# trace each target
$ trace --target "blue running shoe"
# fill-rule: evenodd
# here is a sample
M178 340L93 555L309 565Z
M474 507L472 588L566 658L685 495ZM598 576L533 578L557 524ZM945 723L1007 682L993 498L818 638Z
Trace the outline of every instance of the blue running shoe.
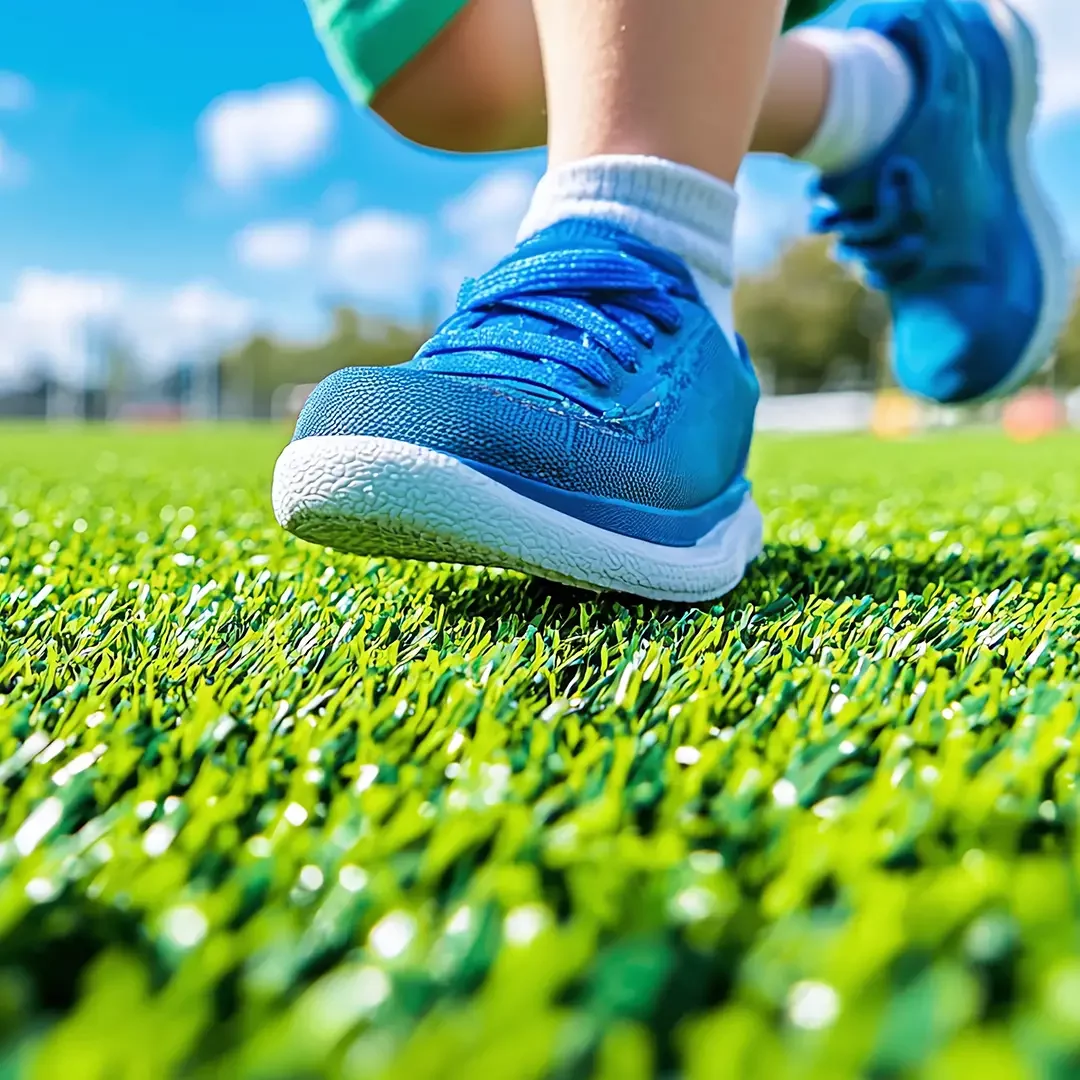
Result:
M682 602L711 600L733 589L761 548L761 519L744 475L759 390L745 347L737 353L702 302L688 270L679 259L613 226L584 218L556 224L523 243L494 270L463 288L457 311L410 362L395 368L348 368L325 379L314 391L276 468L273 499L281 525L304 539L354 553L505 567L576 585Z
M896 134L878 154L849 173L822 177L819 192L829 201L815 223L818 229L839 234L840 254L863 264L868 283L887 292L894 320L893 357L898 382L910 392L938 402L961 403L1003 395L1017 388L1049 359L1068 312L1070 291L1063 238L1034 176L1028 157L1028 141L1038 96L1038 62L1033 36L1022 19L1004 0L911 0L868 3L856 9L850 24L883 33L910 59L916 82L915 101Z

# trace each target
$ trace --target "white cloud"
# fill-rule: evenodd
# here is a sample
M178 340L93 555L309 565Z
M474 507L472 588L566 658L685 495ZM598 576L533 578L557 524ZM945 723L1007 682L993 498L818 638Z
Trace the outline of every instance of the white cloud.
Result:
M253 304L205 282L193 282L170 291L151 291L135 287L115 277L57 273L40 269L27 269L17 278L10 300L0 303L0 380L18 379L43 366L68 379L76 380L84 376L94 331L107 332L129 343L137 356L152 366L163 366L206 348L225 346L249 334L256 316Z
M275 271L296 269L309 263L316 245L317 235L312 223L300 220L285 220L251 224L235 237L235 249L238 260L244 265L253 269Z
M361 299L379 302L396 302L419 299L427 282L426 274L429 246L429 234L426 224L419 218L384 210L369 210L342 220L330 233L328 251L330 273L337 283Z
M1041 114L1043 118L1049 120L1080 111L1080 67L1076 59L1080 54L1080 7L1075 0L1014 0L1016 6L1029 21L1038 38L1043 65Z
M28 108L33 104L34 94L33 87L29 80L17 73L8 71L0 71L0 111L20 111Z
M251 301L237 296L208 282L191 282L160 298L150 298L142 304L148 316L145 337L138 345L141 354L152 360L167 361L185 353L231 344L249 333L255 320L255 308Z
M443 308L452 307L454 294L464 277L481 274L511 249L537 179L530 171L516 167L490 171L464 193L444 205L434 225L421 217L374 206L343 217L329 229L317 229L311 222L297 219L251 223L234 238L234 250L239 263L256 270L277 271L307 267L319 272L321 289L350 296L358 305L370 304L405 311L425 310L433 292ZM341 188L350 200L356 196L354 188Z
M445 204L440 214L440 225L454 241L454 251L438 264L434 276L442 307L448 311L454 307L456 295L463 281L485 272L514 248L520 225L528 208L537 179L533 173L519 168L504 168L486 174L461 195Z
M0 377L11 378L24 374L30 366L44 365L76 377L83 372L90 324L95 321L112 318L119 311L124 295L124 286L116 279L52 273L46 270L32 269L23 272L16 281L11 300L0 305Z
M736 188L740 198L735 230L734 247L736 270L751 272L762 269L774 260L789 243L807 232L810 206L806 188L810 174L807 166L795 165L781 158L754 156L748 159L738 177Z
M513 246L536 184L536 177L522 169L503 169L486 174L462 195L446 204L441 212L441 222L448 232L460 239L471 251L489 260L495 260L507 254Z
M124 290L118 279L54 273L39 269L24 271L17 280L11 304L27 319L45 322L57 320L63 322L72 318L79 319L108 314L116 310L123 296Z
M335 219L343 217L356 209L360 201L360 189L358 184L355 180L345 179L332 182L325 190L319 202L319 212L329 219Z
M312 165L325 155L331 143L335 121L334 101L317 84L302 80L289 83L268 86L256 91L236 91L217 98L205 111L198 121L198 138L211 175L224 188L235 191L251 188L266 178L295 174Z

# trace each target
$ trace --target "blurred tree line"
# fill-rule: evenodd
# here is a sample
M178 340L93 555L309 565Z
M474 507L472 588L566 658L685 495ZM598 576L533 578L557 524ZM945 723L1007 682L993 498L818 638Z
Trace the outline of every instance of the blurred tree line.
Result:
M735 292L736 322L749 347L767 393L804 393L828 390L876 388L889 380L886 347L888 313L883 297L865 286L847 267L837 262L831 255L832 240L827 237L815 237L792 245L769 271L740 279Z
M1059 341L1057 357L1054 369L1054 384L1066 387L1080 387L1080 288L1078 288L1074 300L1071 316Z
M766 392L782 394L837 390L871 390L891 384L887 351L888 312L882 296L866 287L850 269L832 259L830 238L811 238L793 245L770 270L741 278L735 296L737 324L749 346ZM266 417L290 411L282 391L313 384L330 372L349 365L390 365L411 357L432 328L408 328L341 308L335 312L332 332L322 343L290 344L259 335L222 358L220 368L221 395L226 412ZM1080 386L1080 304L1076 306L1061 342L1057 362L1045 380L1062 388Z
M893 385L887 346L889 323L887 307L881 294L867 288L850 269L832 259L830 237L808 239L790 247L777 265L764 274L744 278L735 289L737 323L748 344L766 390L775 393L798 393L837 389L873 389ZM1034 382L1064 390L1080 387L1080 284L1078 280L1070 317L1059 340L1055 360Z
M347 366L385 366L407 361L429 335L433 326L407 326L340 306L334 312L329 334L321 341L294 343L259 334L210 363L196 356L150 381L122 339L101 338L97 365L101 377L85 386L65 386L50 375L44 359L26 385L0 396L0 415L105 418L154 411L164 416L278 418L296 415L310 386L332 372ZM871 390L891 385L888 351L888 313L882 296L867 288L850 269L832 259L830 238L811 238L795 244L768 270L741 278L735 292L736 317L767 393L789 394L836 390ZM1034 381L1063 390L1080 387L1080 292L1051 367Z

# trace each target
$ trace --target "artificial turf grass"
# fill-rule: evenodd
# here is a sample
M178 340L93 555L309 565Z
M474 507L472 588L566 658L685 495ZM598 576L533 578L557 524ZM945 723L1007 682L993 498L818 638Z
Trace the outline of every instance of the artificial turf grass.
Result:
M694 609L593 598L514 575L343 558L294 542L273 524L266 492L281 431L147 432L0 430L0 814L0 1039L29 1073L44 1076L636 1077L657 1074L705 1077L1075 1076L1080 1065L1080 984L1075 857L1080 591L1080 442L1066 437L1020 448L983 434L886 445L853 438L763 441L753 469L770 530L767 557L725 604Z

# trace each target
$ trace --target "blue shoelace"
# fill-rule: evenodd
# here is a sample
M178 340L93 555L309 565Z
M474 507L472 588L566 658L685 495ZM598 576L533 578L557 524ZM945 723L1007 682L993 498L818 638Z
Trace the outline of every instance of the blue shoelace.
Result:
M640 348L652 349L658 332L675 333L683 320L674 296L692 297L685 284L659 268L625 251L548 251L509 260L478 279L466 283L460 295L458 310L420 351L418 359L462 352L499 353L528 360L552 362L574 370L601 387L611 386L613 378L612 360L630 373L636 369Z
M928 245L927 228L932 205L932 194L926 176L914 161L898 156L887 163L878 177L872 206L845 207L824 197L812 216L812 228L819 233L836 233L839 238L839 254L842 259L860 262L866 269L867 282L874 288L887 289L903 283L920 269Z

